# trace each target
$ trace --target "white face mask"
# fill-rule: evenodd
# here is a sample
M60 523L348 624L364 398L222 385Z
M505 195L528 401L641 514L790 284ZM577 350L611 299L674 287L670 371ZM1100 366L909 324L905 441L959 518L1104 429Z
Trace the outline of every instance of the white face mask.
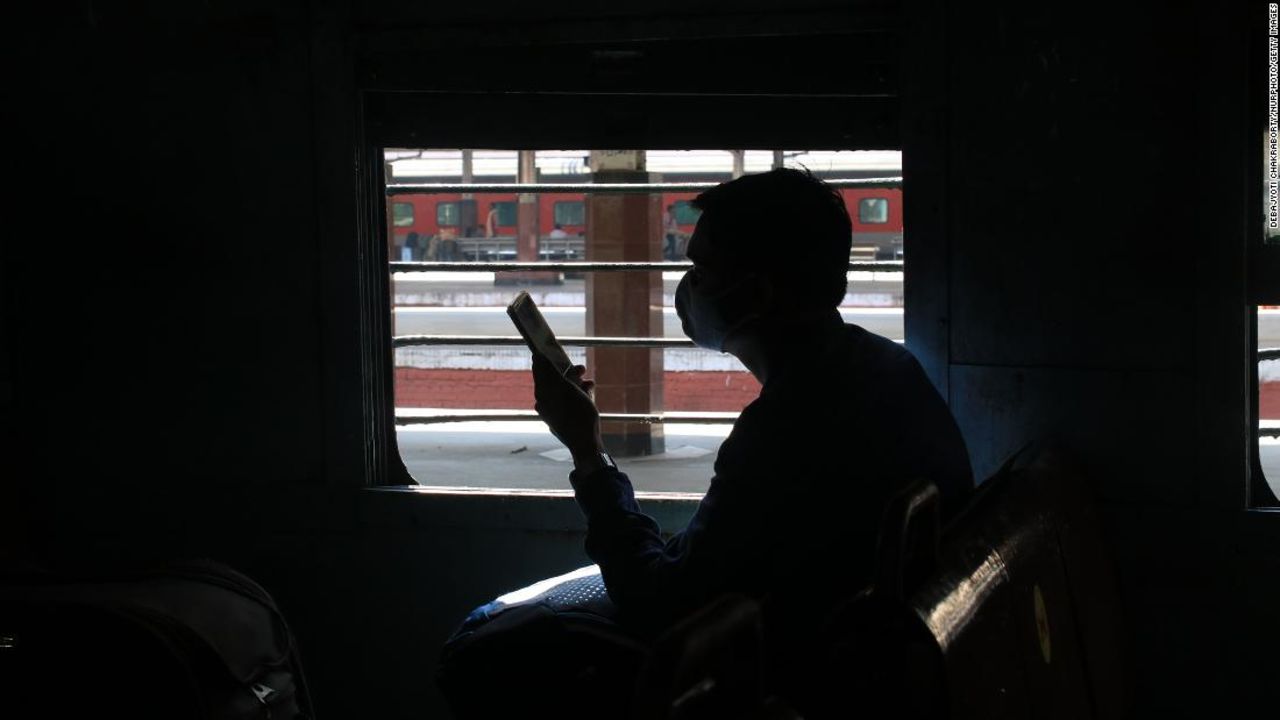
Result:
M707 283L699 269L695 268L686 273L678 285L675 294L675 307L685 333L696 345L708 349L723 352L725 340L735 331L758 317L758 294L759 286L754 276L748 276L717 292L708 292Z

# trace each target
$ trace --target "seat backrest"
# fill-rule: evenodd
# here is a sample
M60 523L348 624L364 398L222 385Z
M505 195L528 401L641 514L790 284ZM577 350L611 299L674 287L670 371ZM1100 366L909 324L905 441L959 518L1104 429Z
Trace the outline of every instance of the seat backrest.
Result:
M940 529L936 491L926 483L914 485L887 506L879 540L874 584L835 615L830 627L830 653L819 661L814 696L803 709L818 718L889 712L900 718L1108 718L1123 715L1118 609L1114 578L1094 510L1083 482L1049 452L1024 465L1008 465L979 488L961 513Z
M759 606L752 600L742 595L724 595L666 631L655 643L649 659L638 678L633 717L637 720L693 720L719 718L745 718L755 716L764 704L762 681L763 667L763 641Z
M911 591L908 603L932 635L944 659L947 703L952 717L1100 718L1122 716L1118 601L1113 572L1087 485L1050 451L1024 465L1006 468L979 489L969 506L944 530L935 572Z

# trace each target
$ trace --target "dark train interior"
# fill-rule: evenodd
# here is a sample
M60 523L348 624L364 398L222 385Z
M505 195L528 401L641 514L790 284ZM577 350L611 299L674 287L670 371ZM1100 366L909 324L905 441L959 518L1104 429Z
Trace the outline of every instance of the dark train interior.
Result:
M273 595L294 634L317 718L453 718L433 678L442 645L469 610L499 594L585 565L583 520L566 480L558 492L450 491L467 477L413 478L396 448L384 148L803 148L901 151L905 220L905 340L956 418L980 482L1028 443L1052 443L1085 491L1098 545L1062 551L1065 585L1034 589L1037 622L1059 602L1077 608L1075 639L1052 638L1087 667L1068 684L1040 636L1047 674L1035 681L995 643L968 659L999 692L1022 682L1024 700L991 714L944 702L932 717L1243 717L1274 713L1280 670L1280 503L1264 475L1259 442L1259 308L1280 305L1280 247L1267 234L1268 10L1267 3L1055 3L817 0L424 3L405 0L114 4L80 1L12 14L11 176L0 297L0 402L4 447L0 564L10 588L38 577L93 577L179 558L214 558L252 577ZM1002 511L1014 535L1076 500L1011 498ZM640 498L666 529L679 529L699 498L669 493ZM0 629L0 655L21 647L22 637ZM860 717L861 698L851 689L840 717ZM715 717L665 708L646 717ZM1084 577L1097 574L1111 590L1095 594ZM950 693L973 678L951 668ZM978 612L1019 618L1017 605ZM905 717L913 686L901 677ZM972 589L984 566L954 587Z

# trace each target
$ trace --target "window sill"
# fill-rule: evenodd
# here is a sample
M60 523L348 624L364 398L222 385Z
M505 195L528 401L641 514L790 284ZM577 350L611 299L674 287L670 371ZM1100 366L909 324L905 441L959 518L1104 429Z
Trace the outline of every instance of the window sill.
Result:
M361 493L359 520L363 526L402 528L483 528L501 531L524 531L581 533L585 531L585 522L570 490L544 490L459 487L396 486L369 488ZM702 495L689 493L653 493L637 492L636 496L643 509L667 532L684 528Z

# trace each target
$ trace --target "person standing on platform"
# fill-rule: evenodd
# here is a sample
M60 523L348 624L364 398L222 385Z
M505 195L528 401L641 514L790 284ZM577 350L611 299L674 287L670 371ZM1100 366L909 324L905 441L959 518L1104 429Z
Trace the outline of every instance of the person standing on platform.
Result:
M404 243L401 248L401 261L406 262L411 262L417 260L419 241L420 235L415 231L410 231L406 237Z
M676 205L670 204L665 209L663 215L663 224L665 237L664 254L664 258L669 261L676 259L677 245L677 241L679 233L679 226L676 220Z

